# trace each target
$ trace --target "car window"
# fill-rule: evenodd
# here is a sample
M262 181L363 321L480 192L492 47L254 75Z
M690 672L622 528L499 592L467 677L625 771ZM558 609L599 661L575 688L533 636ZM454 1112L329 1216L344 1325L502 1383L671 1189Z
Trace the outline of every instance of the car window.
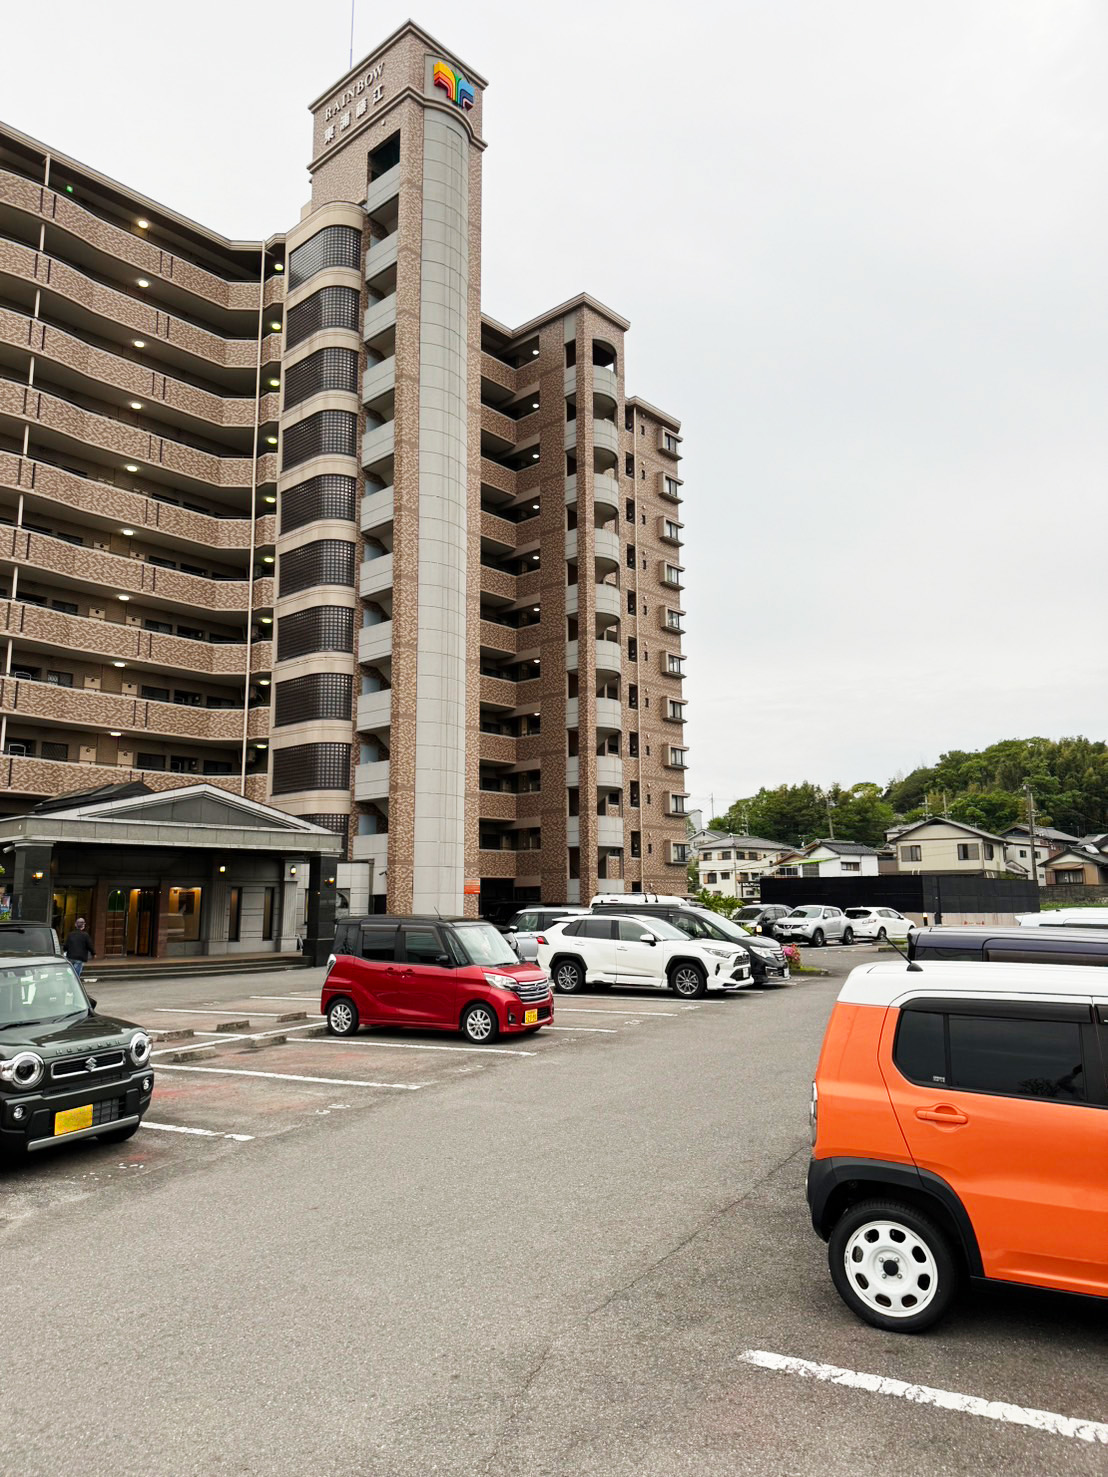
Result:
M849 908L845 910L845 916L854 919L861 919L869 917L873 910L861 907Z
M912 1082L923 1084L946 1084L945 1017L941 1013L907 1009L901 1012L894 1047L894 1061L899 1071Z
M593 939L612 939L614 935L614 921L609 919L591 917L582 920L575 930L578 936Z
M77 1014L88 1014L89 1002L68 961L59 961L53 964L12 966L0 970L0 1026L28 1024L58 1020Z
M537 912L530 911L517 914L511 926L514 930L532 932L540 926Z
M629 919L619 919L617 923L617 936L620 940L637 942L647 937L653 938L652 925Z
M1080 946L1067 948L1063 941L1043 940L1008 942L991 941L985 945L984 956L988 961L1015 963L1021 962L1034 963L1097 965L1108 965L1108 954L1083 950Z
M428 965L436 964L439 956L446 952L435 929L414 927L403 929L403 941L404 957L407 962Z
M25 925L16 925L0 929L0 955L57 955L57 946L53 929L45 926Z
M1082 1101L1087 1097L1079 1026L1077 1022L990 1018L952 1015L948 1020L951 1085L1001 1095Z
M566 922L564 926L559 925L563 936L575 936L580 933L582 924L581 920Z
M361 929L361 957L366 960L385 961L392 961L395 957L396 929L382 926L368 926Z

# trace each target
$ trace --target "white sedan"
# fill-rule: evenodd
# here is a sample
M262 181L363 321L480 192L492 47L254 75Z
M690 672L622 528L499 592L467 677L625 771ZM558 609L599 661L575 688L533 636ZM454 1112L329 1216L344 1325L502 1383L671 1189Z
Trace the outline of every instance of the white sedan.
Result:
M857 940L872 939L883 941L887 938L902 940L907 940L909 930L916 926L912 921L891 908L883 907L851 907L844 911Z

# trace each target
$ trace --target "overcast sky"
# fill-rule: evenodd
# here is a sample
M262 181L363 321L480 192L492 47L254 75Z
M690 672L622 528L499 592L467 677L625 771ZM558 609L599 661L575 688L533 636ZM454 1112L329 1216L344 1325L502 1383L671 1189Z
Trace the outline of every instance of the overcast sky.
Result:
M705 807L781 782L884 780L951 749L1022 735L1108 734L1103 582L1105 571L1108 9L1100 0L731 0L727 3L571 0L546 5L425 0L413 17L491 82L485 106L483 307L511 325L585 289L629 318L627 388L684 419L690 784ZM190 4L55 1L6 9L0 114L11 124L231 236L258 237L291 226L308 194L309 102L348 69L350 0L193 0ZM356 0L355 60L408 16L404 9Z

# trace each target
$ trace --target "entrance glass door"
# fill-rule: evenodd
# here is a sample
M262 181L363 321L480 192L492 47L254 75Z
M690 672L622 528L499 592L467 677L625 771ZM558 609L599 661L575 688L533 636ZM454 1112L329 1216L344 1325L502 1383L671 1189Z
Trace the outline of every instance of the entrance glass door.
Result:
M129 890L127 894L126 929L126 952L128 956L150 957L155 954L157 935L156 919L157 911L157 889L136 887Z

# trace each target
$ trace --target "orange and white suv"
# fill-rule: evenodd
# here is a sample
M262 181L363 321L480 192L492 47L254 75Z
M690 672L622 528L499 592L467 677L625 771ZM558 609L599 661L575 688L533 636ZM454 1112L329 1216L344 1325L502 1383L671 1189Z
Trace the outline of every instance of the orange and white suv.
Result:
M841 991L826 1030L811 1098L813 1155L808 1172L808 1201L815 1230L828 1244L831 1277L843 1301L862 1319L886 1331L918 1332L934 1324L947 1311L961 1275L1108 1298L1108 971L1087 966L944 962L909 965L885 962L853 969Z

